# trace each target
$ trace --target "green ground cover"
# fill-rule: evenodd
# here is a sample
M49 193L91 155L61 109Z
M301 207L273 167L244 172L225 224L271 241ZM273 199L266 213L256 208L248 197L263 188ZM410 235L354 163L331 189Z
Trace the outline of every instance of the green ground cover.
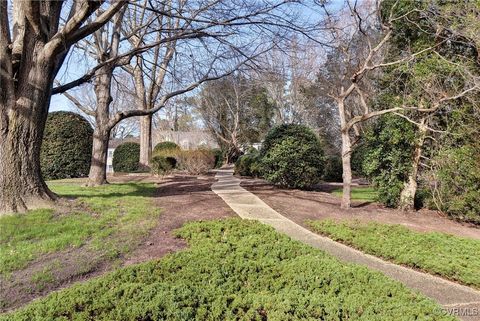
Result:
M437 304L379 273L360 266L342 263L323 252L297 242L257 222L231 219L227 220L190 223L179 230L178 235L188 240L190 247L186 250L168 255L162 259L124 268L89 281L52 294L13 313L0 316L0 320L16 321L21 320L265 320L364 320L372 321L455 320L452 316L444 315Z
M46 254L87 245L107 257L113 258L127 251L155 225L159 210L153 207L149 198L153 195L155 189L152 184L112 184L93 188L82 187L79 183L52 182L48 184L53 191L64 197L75 197L76 201L62 209L44 209L34 210L22 215L0 217L0 274L6 274L25 267L31 262L43 255Z
M376 200L378 194L376 189L372 187L358 187L354 186L351 190L351 199L354 201L375 202ZM333 194L337 196L342 197L343 193L342 188L340 188L333 190L332 193Z
M315 232L328 236L333 239L352 246L364 252L387 259L396 263L415 268L475 287L480 289L480 240L459 237L443 233L435 232L424 233L413 231L401 225L390 225L373 222L363 223L356 220L338 222L328 219L319 221L310 221L309 224Z

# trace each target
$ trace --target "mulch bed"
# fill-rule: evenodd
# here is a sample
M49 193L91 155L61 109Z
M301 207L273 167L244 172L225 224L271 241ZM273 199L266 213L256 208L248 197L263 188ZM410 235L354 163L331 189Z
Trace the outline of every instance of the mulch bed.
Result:
M313 191L304 191L293 189L284 189L275 187L260 179L244 179L240 185L259 197L272 208L300 225L305 226L305 221L330 218L336 220L357 219L363 222L374 221L389 224L401 224L414 230L424 232L435 231L447 233L459 236L480 239L480 227L467 224L463 224L449 219L437 211L425 210L406 212L386 208L377 203L359 202L353 202L353 208L346 210L340 208L340 198L329 193L332 189L339 188L338 184L323 184Z

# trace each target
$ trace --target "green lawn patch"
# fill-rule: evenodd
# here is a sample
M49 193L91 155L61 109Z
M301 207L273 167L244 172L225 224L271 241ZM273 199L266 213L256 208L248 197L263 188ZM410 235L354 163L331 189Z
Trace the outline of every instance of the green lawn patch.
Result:
M190 223L179 230L178 235L188 240L191 248L169 255L162 259L124 268L89 281L52 294L10 314L0 316L0 320L18 321L23 320L270 320L366 320L370 321L431 320L439 321L456 319L443 313L438 305L421 295L412 292L399 283L366 268L350 264L344 264L323 252L295 241L258 222L230 219L228 220Z
M93 188L71 183L59 183L51 182L49 185L53 191L64 197L75 197L76 201L70 208L58 210L48 209L35 210L21 215L8 216L0 218L0 274L5 274L26 267L31 262L45 254L87 245L107 257L113 258L128 251L133 245L155 225L159 210L153 207L149 198L153 195L155 189L152 184L113 184Z
M351 188L351 199L354 201L375 202L378 194L378 193L376 189L372 187L359 187L355 186ZM333 190L332 193L333 194L337 196L342 197L343 193L342 187L337 189Z
M352 246L367 253L384 258L393 262L415 268L453 280L480 289L480 241L473 239L459 237L443 233L435 232L424 233L413 231L401 225L390 225L373 222L367 223L362 223L356 220L342 222L338 222L329 219L325 220L308 222L314 231L328 236L333 239Z

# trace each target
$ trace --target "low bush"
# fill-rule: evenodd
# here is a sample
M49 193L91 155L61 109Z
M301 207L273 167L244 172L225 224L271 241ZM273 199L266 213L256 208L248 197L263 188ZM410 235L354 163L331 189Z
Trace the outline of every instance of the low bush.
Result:
M167 256L162 259L131 266L51 294L45 298L35 301L18 311L0 316L1 321L46 320L258 320L364 320L374 321L397 320L434 320L438 321L455 320L455 318L444 313L439 306L432 301L379 273L357 265L342 263L323 252L295 241L258 222L231 219L227 220L189 223L179 231L178 235L188 240L190 248Z
M158 143L155 147L154 146L153 153L156 154L158 152L165 150L180 149L180 148L176 143L169 141L166 141Z
M397 263L415 268L469 285L480 288L480 257L472 253L480 253L480 240L464 238L437 232L424 233L413 231L401 225L391 225L376 223L362 223L356 220L338 223L332 220L324 220L320 221L313 221L309 223L313 230L326 235L333 239L350 245L372 255L379 256Z
M126 173L139 171L140 145L134 142L127 142L118 146L114 151L112 163L115 172L126 172Z
M190 174L195 175L203 174L207 172L215 167L215 156L211 150L206 150L201 149L197 150L177 150L174 157L176 158L179 169L184 170Z
M93 130L91 126L85 118L78 114L71 112L60 111L49 113L46 123L43 139L40 157L42 176L48 180L81 177L87 176L89 172L92 148Z
M342 182L343 180L342 173L343 175L342 160L340 156L330 156L325 159L325 167L323 179L328 182Z
M153 156L150 162L150 166L151 170L152 173L158 175L165 175L170 173L176 166L177 162L175 158L173 157L168 156L166 157L158 155L154 155L156 156Z

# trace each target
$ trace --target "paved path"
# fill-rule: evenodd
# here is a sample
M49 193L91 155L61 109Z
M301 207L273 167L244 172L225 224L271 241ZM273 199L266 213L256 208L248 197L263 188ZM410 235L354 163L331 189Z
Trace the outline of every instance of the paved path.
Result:
M320 249L344 261L360 264L379 271L392 278L401 282L410 288L415 289L438 302L454 314L458 315L462 320L475 321L480 321L480 292L468 287L437 277L384 261L376 257L366 254L325 237L316 234L306 229L283 216L271 208L259 198L240 186L241 180L233 176L233 169L218 170L216 177L218 181L212 185L212 190L224 200L242 219L254 219L271 226L277 230L286 234L292 238ZM466 316L459 316L464 312L474 315Z

